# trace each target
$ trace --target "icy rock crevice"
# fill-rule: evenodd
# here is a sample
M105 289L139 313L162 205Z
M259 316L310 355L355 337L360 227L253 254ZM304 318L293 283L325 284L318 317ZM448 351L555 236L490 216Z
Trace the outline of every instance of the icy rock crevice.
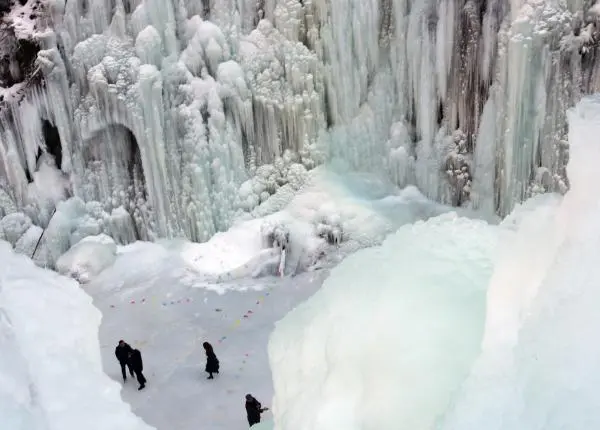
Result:
M598 90L598 12L590 2L565 1L451 0L429 1L397 0L349 2L341 0L181 1L30 0L25 6L38 9L34 17L25 19L19 2L3 14L4 32L16 43L32 43L39 47L34 68L9 55L8 71L44 78L42 84L2 82L3 95L21 94L6 101L0 119L0 186L12 203L2 204L2 213L14 207L45 228L57 201L74 196L86 202L97 201L105 215L125 209L138 238L183 236L200 242L229 227L240 212L252 212L298 176L301 171L328 160L341 160L354 170L376 171L402 187L415 184L429 197L452 205L470 205L504 215L521 199L539 192L567 190L568 184L564 167L567 157L565 109L586 93ZM29 186L38 169L39 151L54 157L55 177L67 179L50 198L41 198ZM56 144L47 144L43 124L51 125L60 139L60 163Z

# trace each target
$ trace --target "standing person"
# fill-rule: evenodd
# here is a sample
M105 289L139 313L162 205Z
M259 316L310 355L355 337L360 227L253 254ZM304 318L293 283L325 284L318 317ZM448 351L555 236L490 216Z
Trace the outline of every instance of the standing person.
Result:
M214 379L213 374L214 373L218 374L220 365L218 360L214 352L211 344L207 342L204 342L203 345L206 354L207 360L205 370L209 375L207 379Z
M247 394L245 397L246 401L245 406L246 409L248 422L250 427L261 422L261 413L268 410L268 408L263 408L260 402L256 399L250 394Z
M138 349L133 349L130 353L128 362L136 376L138 381L140 385L138 390L142 390L144 388L147 381L142 372L143 370L143 363L141 353Z
M126 365L129 369L130 377L134 377L134 373L132 368L128 361L129 355L133 350L130 345L125 342L124 340L120 340L115 350L115 354L118 361L121 367L123 380L124 382L127 380L126 373Z

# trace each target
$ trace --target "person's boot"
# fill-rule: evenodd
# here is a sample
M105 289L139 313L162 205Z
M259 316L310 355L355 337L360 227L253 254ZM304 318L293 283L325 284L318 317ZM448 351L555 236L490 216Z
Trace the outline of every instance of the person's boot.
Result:
M208 380L213 379L214 379L213 375L214 374L210 373L207 379L210 379Z
M144 389L145 388L145 384L141 384L139 388L138 387L138 391Z

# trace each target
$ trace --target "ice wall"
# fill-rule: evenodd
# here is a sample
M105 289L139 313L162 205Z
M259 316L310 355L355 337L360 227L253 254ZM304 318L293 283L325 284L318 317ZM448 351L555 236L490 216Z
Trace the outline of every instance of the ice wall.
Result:
M333 270L321 289L307 302L294 310L278 323L269 343L269 355L274 381L275 397L272 404L276 429L328 430L341 429L433 429L436 421L442 416L478 354L485 320L485 291L492 269L492 255L497 235L497 227L459 217L455 214L446 214L426 221L402 227L380 246L357 252L346 259Z
M72 197L93 205L80 214L86 222L74 221L73 229L116 235L125 240L181 236L200 242L229 227L240 213L251 212L303 171L325 161L339 160L353 170L377 172L401 187L414 183L430 198L455 205L469 205L505 216L522 198L544 191L565 191L569 186L564 168L568 155L564 110L586 93L598 90L598 9L592 1L426 0L238 0L216 1L167 0L29 0L2 10L4 23L0 80L0 214L22 211L38 226L47 226L57 201Z
M497 227L444 215L419 224L403 227L381 247L358 252L336 267L320 292L279 322L269 344L269 352L275 383L274 418L277 429L410 429L477 430L596 428L600 423L596 394L600 378L597 368L600 350L595 338L600 322L597 311L599 270L596 251L600 243L598 223L600 200L594 189L599 174L595 165L600 161L600 146L594 138L600 131L600 96L585 99L569 112L571 155L568 170L572 189L563 197L552 195L536 196L517 208Z
M93 306L90 298L79 287L75 281L35 267L29 259L15 254L7 242L0 241L0 345L0 428L14 430L48 430L52 429L75 430L84 427L91 430L104 430L108 428L118 428L136 430L152 430L140 420L120 398L120 386L103 372L100 356L98 333L101 315Z
M444 429L505 429L524 428L532 430L572 428L596 428L600 423L596 393L600 378L596 365L600 357L600 349L594 339L600 323L595 306L599 294L596 281L600 275L596 261L597 250L600 242L598 197L592 186L598 175L595 165L600 161L600 145L592 138L600 132L600 97L585 100L569 113L571 157L568 167L571 188L558 207L539 208L529 215L516 234L517 240L506 241L504 257L497 263L488 294L488 312L482 353L454 407L448 415Z

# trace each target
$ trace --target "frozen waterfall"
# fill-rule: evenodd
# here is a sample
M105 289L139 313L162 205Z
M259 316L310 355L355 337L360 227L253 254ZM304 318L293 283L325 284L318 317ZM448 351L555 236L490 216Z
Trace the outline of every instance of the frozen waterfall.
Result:
M572 187L565 197L550 194L535 197L520 205L497 227L447 214L413 225L403 226L380 246L355 253L334 269L321 290L278 323L270 341L269 354L275 380L274 417L275 429L332 430L336 429L545 430L596 428L600 425L598 398L600 348L595 340L600 321L597 310L598 296L599 197L596 188L600 158L600 96L583 100L569 113L571 154L568 170Z
M241 217L251 215L282 187L297 189L307 171L330 160L355 171L377 172L399 187L414 184L428 197L444 203L505 215L522 199L541 192L567 190L565 167L568 156L566 110L584 94L599 90L599 6L582 0L202 0L25 0L0 8L3 25L0 30L0 216L12 216L0 228L0 239L16 236L11 244L32 252L46 227L37 258L53 264L58 256L84 236L106 233L120 242L178 236L203 242Z

